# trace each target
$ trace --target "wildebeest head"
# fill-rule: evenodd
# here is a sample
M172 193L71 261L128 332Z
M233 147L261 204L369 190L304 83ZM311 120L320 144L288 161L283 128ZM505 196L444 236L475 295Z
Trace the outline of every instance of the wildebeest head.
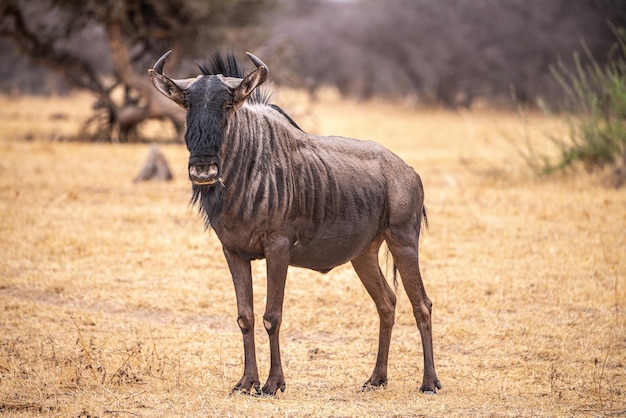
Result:
M161 57L149 71L154 86L163 94L187 111L187 129L185 133L185 141L190 153L188 168L189 178L194 185L212 185L219 181L220 175L220 164L219 155L220 147L224 138L224 130L228 120L245 102L249 95L266 80L269 72L267 66L258 58L250 53L246 53L257 68L243 78L233 77L227 77L221 74L201 75L195 78L183 79L171 79L163 74L163 66L172 51L168 51Z

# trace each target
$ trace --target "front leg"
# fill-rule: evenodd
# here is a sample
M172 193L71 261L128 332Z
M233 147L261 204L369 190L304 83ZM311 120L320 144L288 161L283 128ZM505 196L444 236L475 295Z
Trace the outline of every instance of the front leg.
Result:
M253 388L255 394L259 392L260 383L258 373L255 350L254 331L253 292L252 282L251 265L250 261L241 258L225 248L223 249L233 280L236 294L238 314L237 321L243 335L244 355L244 372L242 377L233 389L233 392L251 393Z
M263 317L263 323L269 337L271 364L268 378L262 389L262 394L275 395L278 389L285 391L285 383L280 354L279 333L280 327L282 320L282 310L283 306L286 277L290 256L290 241L285 237L279 236L277 237L269 237L264 243L265 253L267 265L267 300L265 313Z

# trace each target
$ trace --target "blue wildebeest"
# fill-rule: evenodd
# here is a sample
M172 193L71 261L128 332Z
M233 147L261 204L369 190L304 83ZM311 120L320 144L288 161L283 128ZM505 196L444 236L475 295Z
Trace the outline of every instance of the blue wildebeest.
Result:
M376 143L340 137L318 137L303 132L294 121L257 89L268 77L268 67L253 54L247 54L257 68L246 76L232 55L223 58L217 54L209 68L200 66L203 74L195 78L174 80L164 75L162 70L171 50L160 58L149 72L156 89L187 111L186 144L190 153L188 171L193 190L192 201L198 203L208 226L212 227L220 241L234 282L238 313L237 322L243 335L244 355L244 373L232 391L274 395L278 389L284 390L285 382L281 362L279 340L286 276L289 264L325 273L349 260L376 305L380 320L378 354L372 376L363 384L363 389L386 385L388 354L395 312L396 297L379 268L378 255L382 241L386 242L412 305L423 347L424 371L421 392L435 393L441 386L434 368L431 322L432 303L426 293L420 273L418 258L418 240L424 212L422 183L418 174L397 156ZM271 364L268 379L261 390L255 354L251 260L266 258L267 274L267 300L262 322L269 337Z

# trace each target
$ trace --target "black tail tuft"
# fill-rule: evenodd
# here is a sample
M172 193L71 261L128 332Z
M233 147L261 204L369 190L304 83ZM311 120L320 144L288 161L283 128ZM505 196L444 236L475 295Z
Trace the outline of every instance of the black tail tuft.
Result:
M393 280L394 290L397 294L398 285L397 274L398 276L398 271L395 261L393 264Z

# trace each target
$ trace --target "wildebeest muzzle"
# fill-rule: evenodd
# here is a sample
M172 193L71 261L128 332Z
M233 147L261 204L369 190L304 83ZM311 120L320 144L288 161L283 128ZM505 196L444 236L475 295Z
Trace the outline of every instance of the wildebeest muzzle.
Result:
M192 183L196 185L212 185L219 181L219 165L216 157L192 157L189 161L188 168L189 178Z

